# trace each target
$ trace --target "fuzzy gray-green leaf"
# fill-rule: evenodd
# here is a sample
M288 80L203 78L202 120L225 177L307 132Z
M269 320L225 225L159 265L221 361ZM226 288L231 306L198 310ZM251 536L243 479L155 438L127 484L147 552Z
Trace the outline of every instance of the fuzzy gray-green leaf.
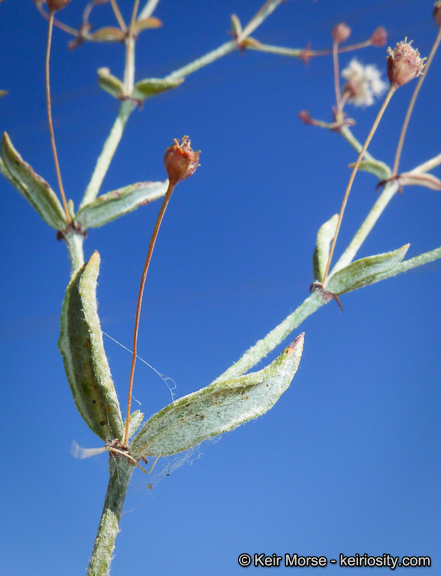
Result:
M106 92L118 99L124 95L124 85L122 81L116 77L111 74L109 68L104 67L97 70L98 76L98 83L101 88Z
M394 251L364 258L356 261L331 276L326 286L326 290L336 295L340 295L348 292L368 285L377 281L380 277L393 271L403 259L410 245L408 244Z
M155 96L163 92L177 87L183 83L184 79L182 78L170 80L164 79L151 78L140 81L135 85L132 94L132 98L143 101L144 100Z
M297 370L302 355L304 334L302 334L265 369L239 377L213 383L207 387L177 400L150 418L133 441L131 448L132 455L136 458L149 455L160 456L172 455L188 449L211 437L227 432L248 421L261 415L270 409L289 386Z
M144 415L140 410L137 410L131 414L130 417L129 425L128 438L130 439L135 433L143 421ZM124 421L124 430L125 428L126 423Z
M96 290L100 259L98 252L94 252L88 263L82 266L73 276L66 290L61 319L61 332L58 344L63 358L65 369L77 409L92 431L105 441L123 437L123 424L118 400L104 349L103 340L97 309Z
M318 231L317 236L316 247L313 256L313 266L314 280L322 281L328 260L329 256L330 245L335 234L338 218L338 214L335 214L332 218L323 224Z
M157 199L165 195L168 187L168 180L161 182L143 182L134 184L108 193L101 196L78 211L75 220L85 230L89 228L100 227L117 218Z
M380 161L376 160L365 160L360 163L359 170L372 174L377 177L380 181L387 180L391 177L392 173L389 167L384 163Z
M4 132L1 149L1 155L6 171L5 176L14 186L28 201L33 206L48 225L57 230L63 230L66 226L66 218L62 207L54 191L50 188L49 184L34 171L31 166L24 161L13 145L7 133Z

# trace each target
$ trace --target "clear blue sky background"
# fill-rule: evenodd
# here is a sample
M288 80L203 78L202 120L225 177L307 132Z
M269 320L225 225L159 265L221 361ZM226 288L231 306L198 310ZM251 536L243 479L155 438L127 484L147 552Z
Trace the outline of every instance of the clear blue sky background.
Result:
M355 554L432 555L432 574L441 573L440 422L441 263L436 263L343 297L343 315L334 303L321 309L294 334L306 330L303 360L290 389L267 415L195 451L184 465L165 477L164 460L150 479L136 472L127 500L111 574L219 575L244 573L237 563L239 553L323 555ZM305 107L317 118L329 120L334 99L331 58L313 59L307 68L298 60L254 52L234 53L189 77L180 88L148 102L142 111L134 112L102 190L106 192L137 181L165 179L162 156L173 139L189 133L196 149L202 149L200 169L176 190L161 231L146 288L138 353L163 374L175 379L178 397L207 385L302 302L312 280L311 259L318 227L338 210L355 153L338 135L300 124L296 114ZM57 347L60 309L70 270L64 245L4 178L0 184L2 298L0 302L2 441L0 576L74 576L85 572L107 485L106 456L78 462L69 453L72 439L89 448L101 445L76 413ZM56 30L52 61L53 111L61 167L68 196L78 205L119 104L96 86L96 69L107 65L115 75L123 74L122 46L86 44L69 53L66 34ZM0 6L0 88L10 91L0 102L0 125L34 169L57 189L46 119L43 69L46 24L30 1L5 0ZM388 28L391 46L406 36L427 56L436 35L430 0L297 0L283 3L254 36L263 42L294 47L329 48L331 27L343 21L353 28L353 42L367 39L379 24ZM161 0L156 13L165 27L144 33L137 46L137 78L161 77L228 40L229 14L236 13L244 23L260 8L259 0L224 0L220 2ZM160 205L156 202L101 229L91 230L85 245L86 258L97 249L102 259L98 296L103 330L130 348L138 287L148 241ZM440 246L441 193L410 186L394 199L361 252L363 256L393 250L410 241L410 257ZM402 169L410 169L441 152L439 103L441 58L438 54L427 79L403 150ZM397 93L369 150L390 165L412 87L406 86ZM358 174L336 250L341 252L376 198L374 176ZM148 417L171 401L168 388L153 371L138 363L134 393ZM120 400L125 410L130 355L108 339L105 343ZM379 105L366 110L353 109L356 137L365 139ZM385 68L385 49L370 48L358 53L359 60ZM85 2L75 0L59 17L78 26ZM115 24L109 5L92 13L95 26ZM132 2L121 1L121 9L128 18ZM344 55L343 66L353 57Z

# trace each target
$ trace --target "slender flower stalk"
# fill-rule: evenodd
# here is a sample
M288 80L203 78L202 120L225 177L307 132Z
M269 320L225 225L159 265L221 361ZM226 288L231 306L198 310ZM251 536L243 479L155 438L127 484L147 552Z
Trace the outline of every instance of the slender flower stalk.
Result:
M342 120L342 108L341 95L339 75L338 48L338 44L334 40L332 53L333 55L334 81L334 85L336 100L336 113L335 118L338 123Z
M142 303L143 296L147 275L160 227L176 183L170 182L154 227L147 254L142 274L137 303L133 341L132 360L130 374L125 432L123 442L124 446L128 446L128 437L130 420L131 402L133 387L134 374L137 355L137 344Z
M345 193L340 211L335 234L331 246L327 264L323 278L322 284L324 285L328 276L331 263L336 242L347 202L354 180L362 159L372 139L384 113L393 95L397 89L396 84L391 84L389 90L365 142L360 152L351 174Z
M436 52L439 46L441 39L441 27L440 25L437 36L433 45L425 66L425 74L420 76L419 80L416 86L407 110L405 119L402 127L393 165L392 176L397 175L404 141L409 123L418 95Z
M126 40L126 54L125 75L124 79L126 96L130 96L133 91L135 74L135 43L133 35L134 27L139 5L139 0L135 0Z
M172 194L175 188L178 183L194 174L198 166L199 156L199 152L194 152L191 148L191 143L188 137L184 137L179 144L175 139L175 144L167 149L164 158L164 163L169 179L169 185L154 227L141 279L136 312L133 342L132 359L129 384L126 425L123 443L124 447L128 445L129 426L134 374L137 355L137 343L142 302L146 279L152 256L161 224Z
M57 152L52 118L50 84L50 56L53 25L55 9L51 8L49 13L48 30L46 51L45 66L46 101L48 117L48 121L51 143L55 166L58 183L64 209L66 216L66 220L68 224L72 221L69 212L62 181Z
M120 11L116 0L110 0L113 11L118 22L123 32L127 32L127 27Z
M333 57L334 79L334 84L336 99L336 109L335 118L337 123L341 123L343 120L342 110L343 106L341 95L339 73L338 50L340 44L347 40L351 32L350 28L345 23L340 23L334 27L332 32L333 46L332 51Z

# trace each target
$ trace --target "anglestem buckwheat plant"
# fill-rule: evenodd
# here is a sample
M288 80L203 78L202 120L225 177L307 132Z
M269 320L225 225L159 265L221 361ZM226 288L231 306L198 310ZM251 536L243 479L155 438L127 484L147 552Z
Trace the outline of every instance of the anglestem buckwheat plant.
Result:
M379 71L372 65L363 66L354 58L341 73L346 82L341 86L339 56L346 52L386 45L387 34L383 27L376 28L370 39L347 46L340 46L350 37L351 29L342 22L332 30L332 49L286 48L267 45L251 36L284 0L267 0L243 28L236 14L231 17L232 39L204 55L161 78L136 79L136 42L143 31L162 25L153 15L159 0L150 0L142 6L138 0L132 1L130 19L125 19L116 0L110 0L111 15L120 27L106 26L95 31L90 19L91 10L106 2L93 1L86 5L79 30L75 29L54 16L71 0L47 0L47 13L42 0L36 0L37 9L49 20L45 64L47 109L49 132L61 202L50 186L18 153L8 135L4 134L1 148L0 171L66 244L72 271L62 307L59 347L75 406L88 427L100 440L109 456L109 483L88 569L88 576L106 576L109 572L127 491L136 467L148 473L159 459L189 450L208 439L230 431L270 410L290 385L299 365L303 351L304 333L296 336L271 363L256 371L248 372L311 315L333 298L340 304L340 296L441 258L441 247L404 261L409 244L389 252L353 259L390 201L404 185L417 184L436 190L441 190L441 181L428 172L441 164L441 153L396 178L401 151L409 120L422 80L418 83L402 128L393 169L373 156L368 147L396 90L422 74L424 61L408 41L398 42L394 50L388 49L387 71L390 85L376 118L363 144L350 132L355 120L347 117L346 105L369 106L386 90ZM299 58L306 63L313 57L331 56L334 73L335 106L332 123L313 119L306 110L299 114L304 123L329 129L343 137L358 154L346 188L340 210L319 228L313 259L313 286L303 303L210 384L171 403L146 420L140 410L132 411L132 398L142 303L148 273L162 221L176 185L194 174L199 164L199 152L193 151L187 135L166 149L164 159L167 180L156 182L139 182L99 195L132 111L163 92L177 89L189 75L235 50L243 52L247 49ZM105 66L98 70L98 85L119 102L119 112L102 149L76 213L72 200L67 200L58 159L51 108L50 65L51 40L54 26L74 37L70 46L74 48L85 42L119 42L124 48L124 73L120 79ZM101 257L97 251L84 263L83 244L89 229L100 227L158 198L163 198L151 235L140 283L135 319L126 416L124 420L104 347L96 293ZM359 169L374 174L384 188L363 222L333 268L332 261L347 202ZM439 32L425 69L426 75L441 37ZM438 25L440 2L435 3L435 19ZM82 450L83 456L94 454L101 449ZM228 159L219 153L219 161L227 165ZM150 460L154 461L149 471L144 466Z

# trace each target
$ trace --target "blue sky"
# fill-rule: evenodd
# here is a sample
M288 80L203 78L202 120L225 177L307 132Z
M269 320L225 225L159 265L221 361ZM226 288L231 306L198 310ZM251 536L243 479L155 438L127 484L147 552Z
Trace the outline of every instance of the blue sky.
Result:
M435 574L441 559L440 437L440 263L435 263L343 297L343 314L333 302L319 310L295 332L306 331L303 359L291 387L267 415L197 449L168 476L165 460L148 480L136 472L126 503L111 574L242 574L236 558L241 552L313 555L431 555ZM134 111L101 192L107 192L138 181L165 179L162 156L173 139L189 133L195 148L201 150L201 165L194 177L177 187L163 224L147 282L138 349L144 359L176 382L178 397L207 385L302 302L312 280L311 259L318 227L338 211L355 154L338 135L301 124L297 112L308 108L314 117L329 121L334 100L331 58L312 59L308 66L295 59L248 51L242 56L237 51L192 75L179 88L147 102L142 112ZM60 309L70 270L64 245L4 178L0 182L2 228L0 326L2 361L3 495L0 512L4 528L0 544L1 576L75 575L86 569L107 485L106 456L78 462L69 453L72 441L91 448L101 444L76 413L57 347ZM115 75L122 76L124 54L121 45L87 44L70 53L65 33L55 30L52 57L53 116L66 194L78 205L119 104L96 86L96 69L107 65ZM44 54L46 24L30 1L0 3L0 87L10 93L0 101L0 122L25 160L57 190L46 119L44 87ZM380 24L388 29L390 46L407 36L427 56L438 31L431 19L431 0L295 1L283 3L253 36L265 43L294 47L329 48L332 26L345 21L352 29L351 42L364 41ZM235 12L244 23L261 7L259 1L187 2L161 0L155 13L165 26L143 33L137 47L137 78L161 77L228 40L229 16ZM153 203L100 229L91 230L85 244L86 258L98 249L102 259L98 296L103 330L130 348L139 280L159 203ZM390 204L359 256L388 252L410 242L409 257L440 246L441 193L410 186ZM441 86L439 53L421 93L405 145L401 165L405 171L440 153L438 97ZM376 157L391 165L412 85L397 92L369 149ZM337 245L337 255L345 247L376 198L374 176L360 173L356 178ZM148 417L171 401L167 386L152 370L138 362L133 393ZM125 410L131 356L110 340L104 340L116 387ZM351 108L357 138L364 140L378 110L379 104L365 110ZM385 70L385 48L366 48L356 56ZM75 27L86 2L75 0L59 17ZM115 25L109 5L93 12L95 26ZM131 2L119 2L127 19ZM353 56L341 57L343 67Z

